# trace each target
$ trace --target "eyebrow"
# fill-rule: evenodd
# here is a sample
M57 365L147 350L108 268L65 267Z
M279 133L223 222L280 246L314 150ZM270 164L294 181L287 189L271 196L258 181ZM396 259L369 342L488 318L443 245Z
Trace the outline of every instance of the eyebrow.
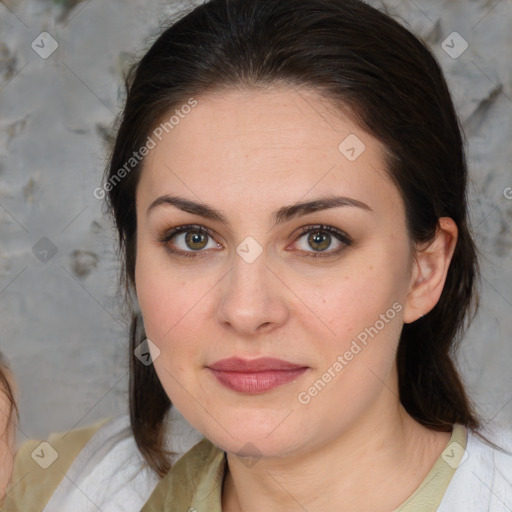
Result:
M285 222L295 218L319 211L329 209L346 206L356 207L370 212L374 212L367 204L356 199L342 196L328 196L305 202L300 202L280 208L272 213L274 226ZM226 216L220 211L206 204L192 201L178 196L165 195L158 198L151 203L147 210L147 215L157 207L165 205L171 205L183 211L203 217L212 220L217 221L227 226L229 223Z

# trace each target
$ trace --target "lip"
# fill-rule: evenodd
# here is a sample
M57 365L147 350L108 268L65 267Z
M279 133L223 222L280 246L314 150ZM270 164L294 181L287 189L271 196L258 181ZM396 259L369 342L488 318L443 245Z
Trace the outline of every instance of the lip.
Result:
M306 368L306 366L298 364L291 363L285 360L268 357L263 357L251 360L236 357L229 358L220 360L208 366L210 369L215 370L231 372L235 372L254 373L274 370L278 371L295 370L301 368Z
M231 390L243 393L252 394L262 393L294 380L303 374L308 368L307 366L296 364L284 360L273 358L265 357L252 360L248 360L240 358L231 358L220 360L207 367L220 383Z

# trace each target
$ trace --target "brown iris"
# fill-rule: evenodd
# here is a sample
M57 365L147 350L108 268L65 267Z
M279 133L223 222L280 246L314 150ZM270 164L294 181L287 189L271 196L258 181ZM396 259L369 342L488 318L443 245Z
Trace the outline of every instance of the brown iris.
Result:
M331 239L330 235L324 232L320 231L314 231L309 234L308 238L308 242L312 248L317 250L322 251L326 250L330 245Z
M188 247L193 250L200 250L204 248L207 244L207 239L208 235L204 233L195 232L191 231L186 233L185 241Z

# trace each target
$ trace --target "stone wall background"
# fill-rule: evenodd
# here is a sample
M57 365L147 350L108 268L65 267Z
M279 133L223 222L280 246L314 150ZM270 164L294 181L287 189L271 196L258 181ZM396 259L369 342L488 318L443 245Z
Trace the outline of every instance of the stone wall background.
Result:
M114 233L92 191L100 184L105 158L104 135L122 106L122 71L133 54L141 54L169 15L192 6L193 2L126 0L75 0L71 2L44 0L1 0L0 11L0 346L16 373L20 394L21 423L17 442L85 425L102 417L127 411L127 339L116 288L117 268ZM511 0L388 0L384 5L414 32L429 43L446 74L466 133L471 177L470 197L473 227L482 253L483 284L481 312L468 332L458 360L470 393L485 418L512 427L512 188L512 17ZM41 32L48 32L59 46L49 57L54 42Z

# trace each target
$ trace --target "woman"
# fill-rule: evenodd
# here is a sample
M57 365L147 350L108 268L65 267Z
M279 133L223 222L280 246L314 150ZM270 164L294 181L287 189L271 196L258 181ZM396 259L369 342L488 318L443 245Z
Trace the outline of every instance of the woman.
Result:
M25 477L9 494L5 510L115 510L227 512L288 510L405 511L512 510L512 461L509 432L487 433L499 447L480 438L481 427L452 360L453 352L476 308L477 258L467 219L466 189L467 173L461 131L441 69L425 46L397 22L357 0L212 0L198 7L163 33L130 74L126 101L104 185L94 195L105 195L118 230L127 298L132 297L130 418L119 418L49 439L52 457L34 440L19 452L15 479ZM36 467L33 454L43 453L46 468Z

